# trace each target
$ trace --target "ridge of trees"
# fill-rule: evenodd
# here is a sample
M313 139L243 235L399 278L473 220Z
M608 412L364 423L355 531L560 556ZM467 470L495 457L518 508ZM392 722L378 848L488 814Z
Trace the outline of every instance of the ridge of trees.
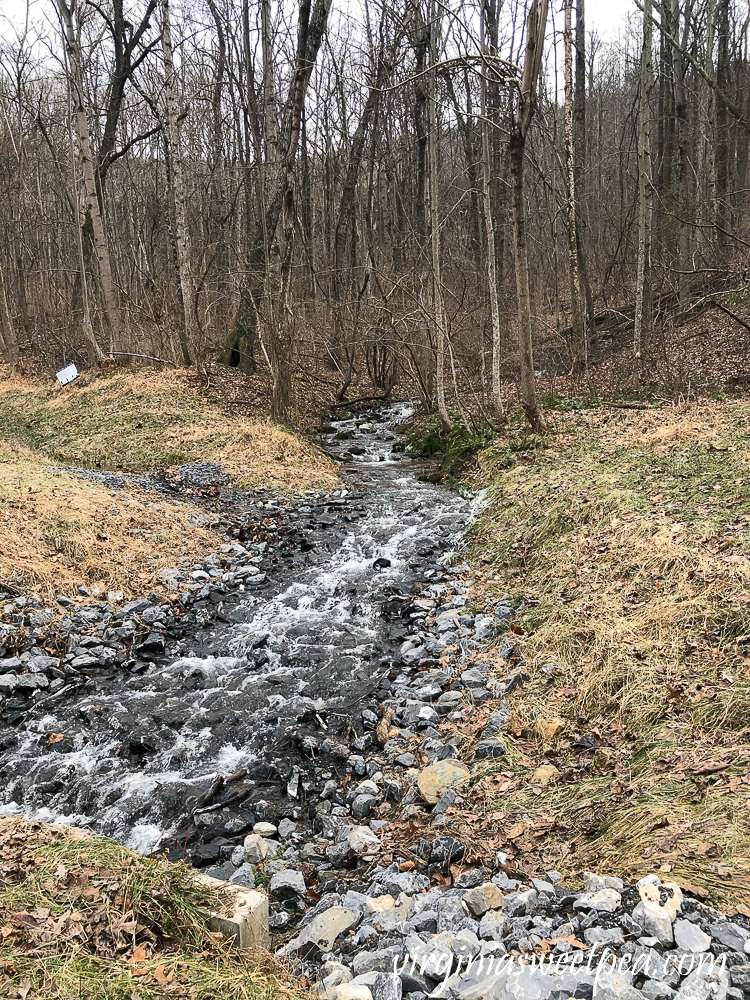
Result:
M584 376L608 336L631 333L633 385L647 379L655 325L664 303L682 313L726 287L742 288L747 282L750 119L749 14L736 0L634 0L630 26L608 44L586 28L584 0L564 0L560 11L544 0L408 0L397 9L378 0L355 11L326 0L204 0L194 7L164 0L44 0L44 17L31 17L0 40L0 353L12 368L21 356L100 362L108 355L153 356L186 366L213 358L252 374L262 358L272 371L272 414L283 422L293 418L295 371L332 380L342 404L357 372L367 371L375 395L386 394L399 377L411 379L447 430L451 408L464 412L457 372L468 376L487 416L504 421L503 383L516 378L526 419L538 431L547 425L537 400L534 353L554 339L561 362Z

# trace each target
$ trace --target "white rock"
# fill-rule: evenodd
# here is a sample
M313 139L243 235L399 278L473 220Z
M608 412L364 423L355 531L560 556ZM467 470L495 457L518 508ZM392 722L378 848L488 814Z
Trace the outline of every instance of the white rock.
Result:
M266 822L257 822L253 827L253 833L257 834L263 837L273 837L278 833L278 828L273 824Z
M381 847L379 838L367 827L361 826L356 826L349 834L347 838L347 842L350 849L360 856L366 856L374 854L380 851Z
M268 847L263 837L256 833L252 833L245 837L243 846L245 862L252 864L260 864L265 860L268 854Z

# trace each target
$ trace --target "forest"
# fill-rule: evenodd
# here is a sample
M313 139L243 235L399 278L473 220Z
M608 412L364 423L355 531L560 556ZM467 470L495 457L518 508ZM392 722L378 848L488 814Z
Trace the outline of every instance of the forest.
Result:
M655 381L684 384L701 375L680 357L680 326L712 307L728 322L728 348L748 327L733 307L747 288L750 73L747 8L737 0L635 0L626 28L605 42L587 26L583 1L421 0L340 6L330 0L212 0L178 7L165 0L52 0L7 24L0 45L0 322L3 359L11 365L150 361L179 367L221 364L249 373L265 372L273 417L289 423L309 386L324 387L333 401L386 398L396 384L407 383L445 428L468 409L502 421L508 404L519 402L532 428L544 428L538 378L569 378L583 392L602 358L613 359L612 385L636 392ZM713 344L710 329L689 336Z

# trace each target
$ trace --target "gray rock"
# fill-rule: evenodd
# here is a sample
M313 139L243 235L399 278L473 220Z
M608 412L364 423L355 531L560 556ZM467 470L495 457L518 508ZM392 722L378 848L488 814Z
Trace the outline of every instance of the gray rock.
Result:
M285 817L279 822L278 831L279 837L286 840L291 834L295 832L297 828L297 824L291 820Z
M406 951L419 974L431 979L442 979L452 967L454 959L453 953L447 944L450 934L445 933L434 936L427 943L416 935L409 935L406 940Z
M504 898L504 906L507 914L512 917L517 916L524 916L531 913L538 899L538 893L533 888L522 892L515 892L507 894Z
M17 675L14 673L5 673L0 675L0 694L7 694L13 691L17 682Z
M280 900L291 899L302 899L306 898L307 890L302 872L288 869L279 872L272 877L270 882L269 889L270 895Z
M373 809L377 804L377 800L373 795L363 794L355 797L351 805L351 811L353 816L358 819L363 819L369 816Z
M453 935L448 946L456 957L464 959L472 957L478 953L480 949L480 943L476 934L468 928L464 928Z
M731 921L724 920L711 923L708 929L713 939L731 950L743 953L746 942L750 941L750 932L740 925Z
M602 888L594 892L587 892L577 898L574 904L574 909L589 910L596 910L606 912L614 912L621 906L621 896L619 892L612 888Z
M711 945L711 937L707 934L696 924L688 920L678 919L674 925L674 939L677 947L695 954L707 951Z
M402 1000L403 987L401 978L396 974L392 972L388 973L380 973L376 975L374 982L370 988L373 1000Z
M235 873L235 869L231 861L227 861L220 865L215 867L209 868L206 872L207 875L213 878L224 881L229 881Z
M642 923L645 934L656 938L662 945L672 945L674 941L674 935L672 921L668 912L657 904L640 902L633 911L633 917Z
M229 881L247 888L253 888L255 884L254 870L252 865L243 862L229 879Z
M489 910L495 910L503 907L504 896L500 889L492 883L488 882L466 892L463 897L463 902L469 911L474 917L481 918Z
M30 691L46 689L50 683L47 677L43 674L22 674L17 676L15 687L18 690L23 690Z
M665 983L654 980L647 980L641 988L641 993L649 1000L671 1000L675 993L674 989Z
M730 975L732 986L745 992L745 994L750 993L750 965L745 964L732 966L730 970Z
M336 938L341 934L355 927L363 917L361 911L349 909L344 907L333 906L320 913L301 930L299 934L288 943L284 949L286 953L295 953L306 954L330 951Z
M584 939L588 945L599 945L619 943L624 941L624 935L621 927L609 928L591 927L584 930Z
M393 972L394 966L394 960L398 962L402 956L402 949L397 946L374 951L361 951L354 955L353 962L353 969L355 977L370 972Z
M483 759L496 759L505 756L506 751L504 743L498 739L486 739L479 742L475 749L475 756L478 760Z
M730 984L729 972L717 964L712 968L707 965L692 972L686 977L675 996L674 1000L726 1000L728 988Z

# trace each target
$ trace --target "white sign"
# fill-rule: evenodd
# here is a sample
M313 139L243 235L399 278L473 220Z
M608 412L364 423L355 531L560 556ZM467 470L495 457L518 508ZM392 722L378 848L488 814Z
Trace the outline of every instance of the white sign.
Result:
M68 365L56 372L57 378L61 385L63 386L68 384L77 378L79 374L76 367L73 363L68 364Z

